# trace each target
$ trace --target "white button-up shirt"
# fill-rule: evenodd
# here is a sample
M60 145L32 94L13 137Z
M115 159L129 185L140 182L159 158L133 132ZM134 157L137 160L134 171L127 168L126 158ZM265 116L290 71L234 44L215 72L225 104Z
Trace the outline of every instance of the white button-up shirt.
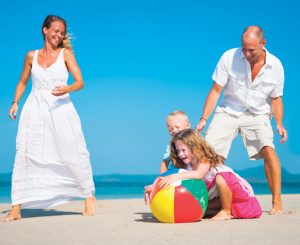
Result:
M239 116L244 112L248 110L253 113L258 114L272 113L271 104L271 98L276 98L283 95L284 77L284 72L282 64L275 56L271 54L265 49L266 53L266 61L264 65L253 81L252 80L250 63L248 62L243 53L241 48L236 48L227 51L223 54L218 63L213 74L212 79L218 84L223 87L224 94L219 106L226 112L234 115Z

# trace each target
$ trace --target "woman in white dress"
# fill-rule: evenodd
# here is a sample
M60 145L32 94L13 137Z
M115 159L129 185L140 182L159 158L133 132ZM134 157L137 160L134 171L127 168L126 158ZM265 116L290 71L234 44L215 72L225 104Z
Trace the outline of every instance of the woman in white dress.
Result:
M85 207L83 215L90 216L94 214L96 200L94 196L95 190L89 156L82 131L79 117L69 97L69 93L82 89L84 85L80 69L72 52L71 47L66 31L66 22L58 16L47 16L43 24L42 31L44 39L44 47L39 50L27 52L20 80L16 88L15 96L8 115L13 119L17 117L18 103L24 92L31 74L32 80L32 90L25 103L21 113L16 143L16 154L12 178L12 209L8 215L1 220L5 221L21 220L21 208L49 208L68 201L76 197L85 198ZM74 79L74 83L67 85L69 70Z

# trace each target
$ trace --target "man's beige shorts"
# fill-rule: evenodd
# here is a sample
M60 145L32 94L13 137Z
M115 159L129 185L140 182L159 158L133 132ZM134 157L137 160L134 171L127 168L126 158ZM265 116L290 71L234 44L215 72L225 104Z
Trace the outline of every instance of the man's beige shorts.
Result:
M223 157L227 158L231 145L233 139L240 133L248 153L250 159L254 160L262 158L261 149L265 146L269 146L275 149L273 142L273 132L272 127L270 122L270 118L268 114L258 115L247 111L238 117L224 112L221 108L217 108L213 119L208 129L205 139L215 150L218 154L223 156Z

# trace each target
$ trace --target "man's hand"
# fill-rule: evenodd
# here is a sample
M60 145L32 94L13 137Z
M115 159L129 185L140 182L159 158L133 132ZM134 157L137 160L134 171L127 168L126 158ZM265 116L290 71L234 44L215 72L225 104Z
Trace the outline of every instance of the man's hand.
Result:
M206 119L202 118L201 118L198 123L196 127L196 129L199 133L203 130L206 125Z
M284 143L288 138L288 134L284 127L282 126L278 126L277 124L277 130L279 134L281 137L280 143Z

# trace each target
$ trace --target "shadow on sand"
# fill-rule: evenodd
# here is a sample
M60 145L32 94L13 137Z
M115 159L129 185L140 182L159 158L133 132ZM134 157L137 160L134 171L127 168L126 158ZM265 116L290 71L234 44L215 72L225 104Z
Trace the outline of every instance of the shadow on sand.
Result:
M83 213L79 212L70 212L62 211L51 209L23 209L21 212L22 218L40 217L54 216L69 215L80 215ZM4 215L7 214L10 210L5 210L0 213Z
M154 223L161 223L159 222L155 219L151 213L136 213L134 214L141 215L141 219L135 219L136 222Z

